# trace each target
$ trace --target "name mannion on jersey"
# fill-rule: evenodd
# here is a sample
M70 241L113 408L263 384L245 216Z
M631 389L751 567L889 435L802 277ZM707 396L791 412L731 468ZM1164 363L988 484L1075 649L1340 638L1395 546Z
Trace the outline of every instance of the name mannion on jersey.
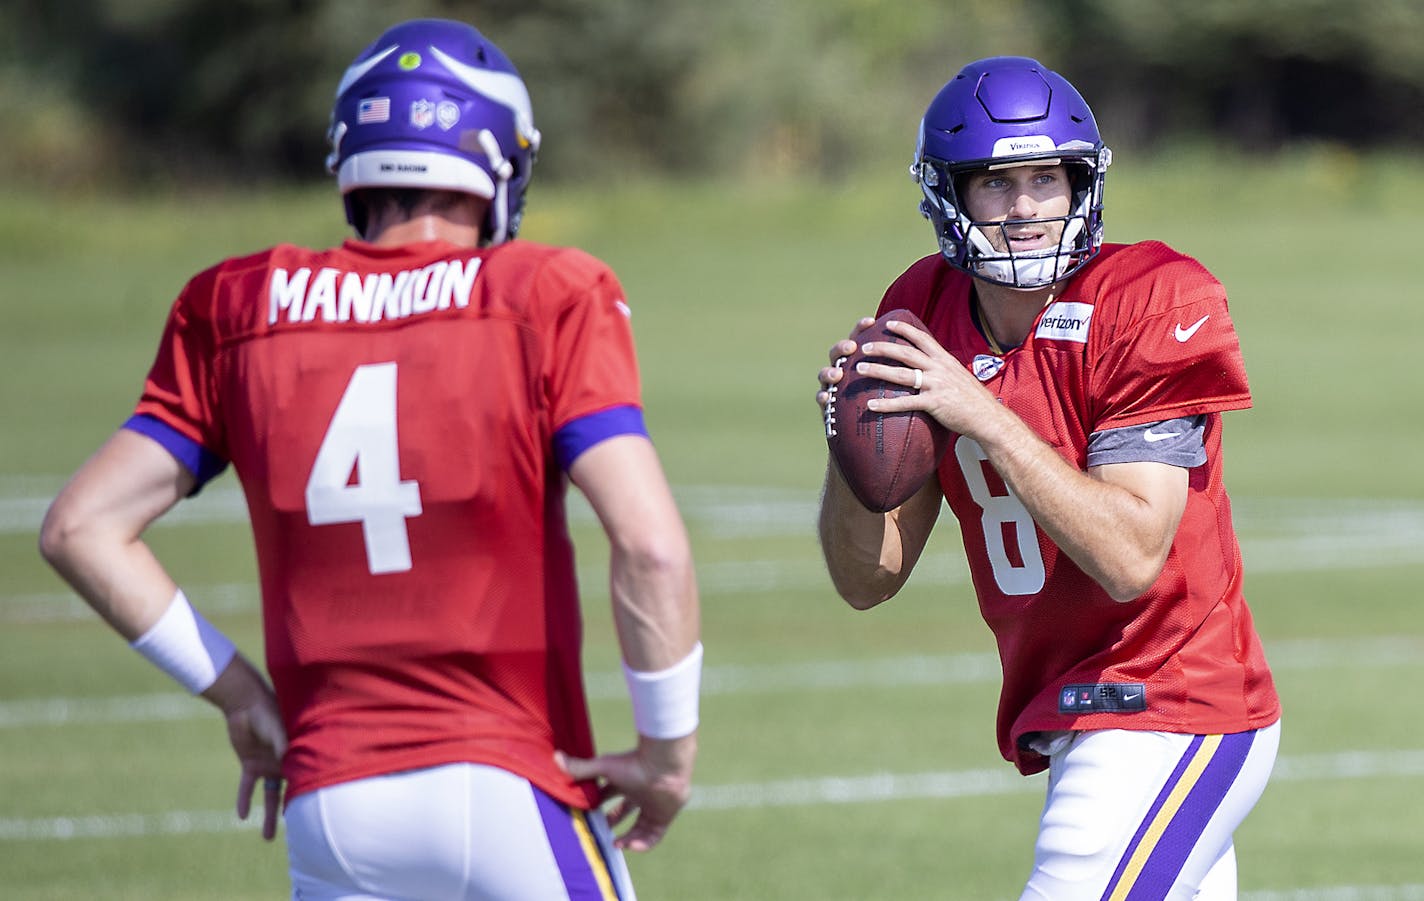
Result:
M269 282L269 324L277 324L284 311L287 322L345 322L372 323L384 320L394 320L451 307L466 308L482 259L476 259L441 261L419 269L365 275L329 267L315 270L305 266L291 272L284 268L273 269Z

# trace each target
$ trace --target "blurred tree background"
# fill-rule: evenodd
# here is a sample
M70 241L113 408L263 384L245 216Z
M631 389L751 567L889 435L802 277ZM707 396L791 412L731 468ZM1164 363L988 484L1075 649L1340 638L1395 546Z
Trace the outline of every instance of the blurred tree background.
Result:
M908 157L919 116L939 86L970 59L993 54L1031 54L1069 77L1092 103L1108 142L1116 148L1154 151L1182 142L1269 153L1306 140L1361 150L1418 145L1424 129L1424 1L1391 0L1352 5L1332 0L1197 0L1191 3L1132 0L776 0L390 0L7 0L0 8L0 165L18 182L81 190L159 184L307 181L323 177L324 133L335 84L346 64L385 27L407 17L436 16L469 20L510 54L528 82L545 140L540 179L608 181L638 174L838 178L868 164Z

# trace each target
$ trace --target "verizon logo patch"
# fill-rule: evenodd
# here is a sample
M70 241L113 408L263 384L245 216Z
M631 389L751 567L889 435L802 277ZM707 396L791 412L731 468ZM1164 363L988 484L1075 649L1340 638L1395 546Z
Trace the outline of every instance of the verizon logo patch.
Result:
M1094 305L1074 302L1055 302L1048 307L1040 320L1035 333L1036 338L1086 343L1090 321L1094 310Z

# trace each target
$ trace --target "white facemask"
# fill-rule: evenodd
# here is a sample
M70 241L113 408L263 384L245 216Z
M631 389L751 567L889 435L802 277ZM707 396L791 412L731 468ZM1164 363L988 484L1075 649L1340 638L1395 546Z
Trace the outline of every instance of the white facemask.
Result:
M996 249L978 227L970 227L967 220L962 220L969 240L977 254L971 257L974 270L988 279L1023 289L1034 289L1046 286L1060 280L1072 261L1070 252L1084 226L1083 220L1076 216L1068 219L1057 247L1017 254Z

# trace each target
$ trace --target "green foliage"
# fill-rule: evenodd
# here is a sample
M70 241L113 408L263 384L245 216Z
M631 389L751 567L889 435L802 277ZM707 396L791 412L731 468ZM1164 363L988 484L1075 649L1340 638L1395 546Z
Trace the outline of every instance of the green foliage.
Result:
M910 0L727 0L716 4L692 0L231 0L17 0L0 9L0 112L8 126L0 163L53 186L75 187L321 179L331 94L344 66L383 29L405 18L440 15L474 22L511 55L528 81L545 142L540 177L569 182L623 180L648 174L799 175L834 181L898 149L938 87L971 59L996 54L1034 55L1068 75L1089 99L1114 147L1144 147L1200 136L1259 150L1320 136L1360 148L1420 140L1424 119L1409 113L1424 102L1424 6L1405 0L1355 5L1315 0L1149 4L1126 0L1002 0L991 5Z
M1249 3L1221 0L1187 3L1142 3L1131 0L1075 0L1065 4L1064 35L1084 91L1101 122L1136 146L1207 133L1236 146L1272 150L1295 139L1325 138L1357 147L1412 144L1424 136L1419 118L1405 113L1424 102L1424 43L1416 39L1424 30L1424 5L1408 0L1346 5L1332 0L1271 0Z

